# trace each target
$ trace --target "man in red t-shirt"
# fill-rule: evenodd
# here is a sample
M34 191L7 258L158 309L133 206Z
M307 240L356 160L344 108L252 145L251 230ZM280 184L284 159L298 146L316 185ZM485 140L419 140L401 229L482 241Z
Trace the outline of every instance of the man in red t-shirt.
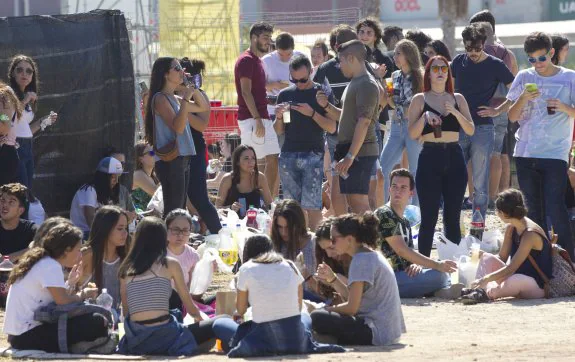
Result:
M234 70L236 91L238 96L238 123L242 143L253 147L259 160L259 164L263 165L262 159L265 159L265 173L270 190L275 190L275 186L278 176L278 157L280 150L277 136L267 110L266 85L266 77L261 57L269 51L273 29L273 25L263 22L257 22L250 29L250 47L237 59Z

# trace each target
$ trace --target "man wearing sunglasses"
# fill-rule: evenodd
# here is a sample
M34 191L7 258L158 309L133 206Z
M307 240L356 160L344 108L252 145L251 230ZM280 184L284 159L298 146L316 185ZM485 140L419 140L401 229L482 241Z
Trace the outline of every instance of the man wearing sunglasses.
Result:
M274 126L278 135L285 135L285 140L279 158L279 171L284 193L284 197L298 201L307 214L309 229L314 230L322 218L322 194L324 143L325 132L332 133L336 131L336 119L328 117L325 105L321 107L316 96L323 93L321 85L313 82L311 78L312 65L309 59L304 55L299 55L291 60L289 65L291 86L281 91L278 96L278 106L276 110L276 121ZM289 114L290 120L284 119ZM333 95L329 98L333 103Z
M465 48L465 53L457 55L451 64L452 72L455 82L455 91L461 93L467 101L475 127L475 132L471 137L460 131L460 144L463 150L466 163L471 162L474 191L473 196L473 209L479 208L485 219L489 198L489 175L491 155L493 150L494 138L494 129L493 118L508 110L511 102L505 102L496 108L488 106L499 84L502 83L509 87L514 79L513 75L503 61L487 54L484 50L486 35L482 27L477 24L472 24L463 30L462 35Z
M536 32L529 35L524 42L524 50L532 67L519 72L509 91L507 99L514 102L509 111L510 122L519 122L520 126L515 137L517 141L514 152L519 185L525 196L529 218L547 230L554 230L558 236L558 243L574 258L572 235L568 213L565 203L565 192L567 184L567 173L575 113L575 72L552 63L551 59L555 53L550 37L543 32Z

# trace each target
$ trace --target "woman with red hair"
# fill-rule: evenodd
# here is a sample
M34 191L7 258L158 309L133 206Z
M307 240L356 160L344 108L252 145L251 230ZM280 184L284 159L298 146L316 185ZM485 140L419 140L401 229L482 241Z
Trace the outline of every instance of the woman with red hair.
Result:
M441 201L443 197L443 219L445 236L451 241L458 244L461 238L460 229L460 219L461 207L467 182L467 172L462 150L459 144L459 135L461 131L469 135L473 134L475 129L467 102L462 95L453 91L453 81L448 60L442 56L434 56L427 62L424 75L424 91L414 96L408 111L409 134L412 139L422 138L423 146L419 158L416 176L416 186L421 208L421 223L419 237L419 253L430 256L433 237Z

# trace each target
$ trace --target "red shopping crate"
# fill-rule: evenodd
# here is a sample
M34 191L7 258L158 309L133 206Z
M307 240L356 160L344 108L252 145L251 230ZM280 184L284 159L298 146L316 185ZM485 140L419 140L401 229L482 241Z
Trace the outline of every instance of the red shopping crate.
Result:
M204 132L204 137L207 144L212 144L224 138L227 133L235 133L239 134L239 129L237 121L238 119L238 106L225 106L223 107L212 107L210 117L208 128Z

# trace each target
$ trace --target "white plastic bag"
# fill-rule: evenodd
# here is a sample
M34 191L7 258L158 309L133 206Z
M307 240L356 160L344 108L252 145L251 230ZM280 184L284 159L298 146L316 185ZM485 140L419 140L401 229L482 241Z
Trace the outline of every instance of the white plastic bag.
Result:
M159 215L163 215L164 207L163 197L162 186L160 185L156 190L150 201L147 206L147 210L153 210L159 214Z
M476 275L478 267L478 263L471 262L471 258L468 256L460 256L458 264L458 271L459 283L464 284L467 288L471 287L471 283L476 279Z
M495 253L499 250L503 240L503 235L499 229L494 229L496 230L491 230L485 231L483 235L483 239L480 245L481 250L491 253Z
M469 236L463 237L458 245L448 240L442 232L436 232L434 235L434 241L437 247L438 256L440 260L458 260L460 256L465 256L469 255L469 252L472 241Z
M192 275L192 279L190 285L190 294L195 295L200 295L206 292L210 285L213 279L213 261L216 260L215 256L212 249L206 249L203 254L200 260L195 266Z

